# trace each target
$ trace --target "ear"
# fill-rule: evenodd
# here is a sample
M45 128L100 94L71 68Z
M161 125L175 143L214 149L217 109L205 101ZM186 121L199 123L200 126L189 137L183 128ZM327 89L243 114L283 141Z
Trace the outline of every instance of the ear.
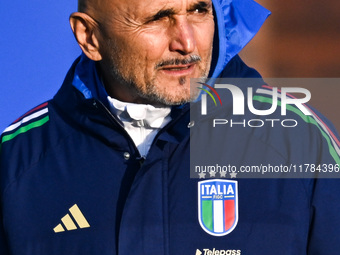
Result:
M88 57L92 60L97 61L101 61L102 57L99 51L99 44L97 36L99 34L97 30L98 29L98 25L95 20L93 20L89 15L80 12L76 12L71 14L69 19L72 30L75 37L78 43L82 50L86 55Z

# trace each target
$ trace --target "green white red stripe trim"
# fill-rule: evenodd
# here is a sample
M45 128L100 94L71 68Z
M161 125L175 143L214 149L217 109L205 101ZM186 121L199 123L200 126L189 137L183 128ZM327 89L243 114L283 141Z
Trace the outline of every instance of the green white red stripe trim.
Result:
M44 104L38 106L33 109L18 119L11 125L4 130L2 136L1 142L3 143L12 139L18 135L26 132L34 128L39 127L43 125L49 121L48 108L48 103L44 103Z
M308 116L304 115L301 110L291 105L287 105L287 110L295 113L303 119L307 123L312 124L318 127L321 133L326 140L328 144L329 150L332 156L336 163L340 164L340 142L337 137L334 133L324 122L307 104L303 104L309 111L312 115ZM262 88L257 89L255 94L253 100L266 103L272 103L272 98L267 96L272 96L272 87L263 84ZM295 98L294 96L287 94L288 97ZM278 99L278 105L281 105L281 101ZM278 97L281 98L281 94L278 94ZM265 96L260 96L260 94L265 95ZM278 92L282 92L279 89Z

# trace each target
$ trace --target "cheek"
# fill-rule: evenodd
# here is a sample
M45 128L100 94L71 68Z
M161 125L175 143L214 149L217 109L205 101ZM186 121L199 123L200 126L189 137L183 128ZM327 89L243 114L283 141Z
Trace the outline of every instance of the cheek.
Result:
M117 45L120 50L121 55L125 54L130 57L126 60L145 65L150 65L150 64L159 62L165 54L165 53L168 48L168 40L166 35L156 31L141 32L137 34L129 36L130 37L125 36L117 40Z
M152 33L150 34L144 34L139 42L140 48L145 54L146 60L149 62L158 63L166 53L168 48L168 40L166 35L159 33Z
M129 40L124 40L124 43L121 43L122 49L120 53L121 57L121 63L123 67L122 73L123 71L128 76L135 76L138 81L142 84L146 83L155 76L155 68L156 64L163 60L166 55L167 50L168 46L166 36L159 33L140 33L136 36L131 36Z
M196 37L196 41L197 47L200 53L203 54L208 53L211 51L213 43L214 31L214 23L213 21L203 24L199 24L195 27Z

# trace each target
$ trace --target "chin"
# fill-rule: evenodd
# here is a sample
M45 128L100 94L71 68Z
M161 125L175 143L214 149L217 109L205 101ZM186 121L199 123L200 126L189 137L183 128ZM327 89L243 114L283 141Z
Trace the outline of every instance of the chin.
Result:
M146 95L143 95L144 99L150 104L155 105L164 105L169 106L176 105L180 105L191 101L191 98L190 93L184 93L184 92L180 94L173 93L163 94L158 93L154 93Z

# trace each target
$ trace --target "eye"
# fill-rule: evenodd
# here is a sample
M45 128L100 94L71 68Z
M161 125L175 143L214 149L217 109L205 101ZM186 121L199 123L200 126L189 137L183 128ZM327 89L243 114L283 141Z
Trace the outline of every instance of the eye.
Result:
M163 14L158 14L154 16L151 20L151 21L155 21L160 20L166 17L167 17L167 15L162 13Z
M212 10L212 5L207 3L203 1L201 1L199 2L193 6L194 7L190 10L188 11L191 12L193 14L207 14L211 12Z
M201 8L196 8L193 12L198 14L207 13L210 11L206 8L203 8L199 7Z

